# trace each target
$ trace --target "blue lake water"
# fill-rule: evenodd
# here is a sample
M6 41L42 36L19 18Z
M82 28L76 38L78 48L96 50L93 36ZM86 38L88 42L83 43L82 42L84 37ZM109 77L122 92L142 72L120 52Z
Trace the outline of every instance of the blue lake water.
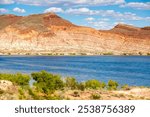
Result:
M64 77L68 76L72 76L76 78L79 81L84 81L90 79L98 79L98 80L106 82L111 79L115 80L122 84L126 84L140 86L150 86L150 56L0 56L0 72L3 73L14 73L18 72L25 73L29 73L38 71L45 70L52 73L59 74Z

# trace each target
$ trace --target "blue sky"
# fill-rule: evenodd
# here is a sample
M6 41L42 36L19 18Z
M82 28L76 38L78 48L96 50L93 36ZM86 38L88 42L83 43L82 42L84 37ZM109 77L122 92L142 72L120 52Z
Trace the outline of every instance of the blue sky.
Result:
M26 16L32 14L36 14L50 12L54 12L60 16L70 21L75 24L80 25L92 27L98 29L110 29L119 23L129 24L132 25L140 27L149 26L150 26L150 0L0 0L0 14L13 14L17 15Z

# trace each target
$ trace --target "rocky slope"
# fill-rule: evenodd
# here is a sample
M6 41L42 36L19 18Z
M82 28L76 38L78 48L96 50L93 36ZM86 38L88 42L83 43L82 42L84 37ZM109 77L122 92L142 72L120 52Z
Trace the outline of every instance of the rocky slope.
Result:
M53 53L64 54L73 53L80 54L78 53L95 54L110 53L117 54L121 54L125 53L132 54L145 54L150 53L150 27L140 28L134 27L132 26L119 24L111 30L105 31L100 30L100 31L87 27L77 26L66 20L65 20L53 13L48 13L44 14L39 14L22 17L13 15L0 15L0 54L9 53L23 54L28 53L32 54L39 53Z

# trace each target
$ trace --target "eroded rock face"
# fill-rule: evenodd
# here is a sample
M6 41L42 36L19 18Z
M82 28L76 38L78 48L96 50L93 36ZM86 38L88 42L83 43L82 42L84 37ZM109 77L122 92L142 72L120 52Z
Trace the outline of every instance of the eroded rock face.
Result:
M14 85L11 81L4 80L0 80L0 100L14 100L18 99L18 87Z
M133 27L128 25L117 25L114 29L107 31L99 31L91 28L85 27L77 26L66 20L65 20L53 13L47 13L45 14L33 15L24 17L12 16L10 17L14 17L17 19L13 22L7 15L7 24L3 19L3 22L0 22L0 53L41 53L89 53L94 54L111 52L114 54L130 53L135 54L139 53L146 54L150 52L150 31L148 27L142 28ZM0 15L0 21L1 17L5 17Z
M4 80L0 80L0 90L5 91L9 90L12 86L13 88L13 83L10 81Z

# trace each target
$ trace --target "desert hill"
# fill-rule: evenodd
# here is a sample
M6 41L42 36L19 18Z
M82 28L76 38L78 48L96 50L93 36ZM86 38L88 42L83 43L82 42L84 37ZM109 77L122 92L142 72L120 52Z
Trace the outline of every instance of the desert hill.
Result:
M141 53L145 55L150 52L150 27L146 27L140 28L128 25L123 24L119 24L111 30L106 31L93 29L88 27L78 26L60 17L54 13L47 13L43 14L35 14L27 16L4 15L0 15L0 53L3 54L9 53L20 54L27 54L25 53L33 54L42 53L47 54L51 53L51 54L55 53L60 54L79 54L83 53L88 54L104 54L109 53L118 54L122 54L126 53L131 54L137 54Z
M111 31L113 33L119 34L122 35L129 37L138 38L143 39L147 39L145 38L150 39L150 27L146 27L140 28L129 25L121 24L119 24L115 26Z

